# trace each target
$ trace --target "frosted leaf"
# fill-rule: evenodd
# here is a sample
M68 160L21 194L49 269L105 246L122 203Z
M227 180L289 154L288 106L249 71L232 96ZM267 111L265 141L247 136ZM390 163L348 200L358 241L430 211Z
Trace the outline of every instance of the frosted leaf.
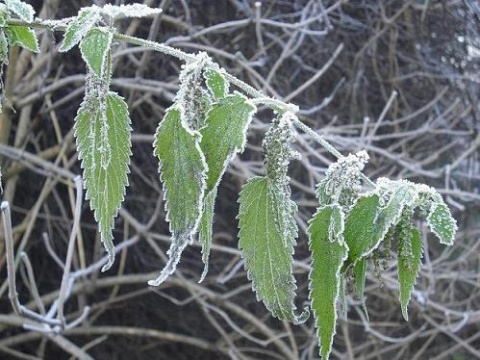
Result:
M400 293L399 297L403 316L406 321L408 321L408 305L410 301L412 292L416 283L416 279L421 266L421 261L423 250L421 236L420 232L410 224L406 225L404 224L404 229L400 230L404 233L399 239L398 258L398 276L400 289Z
M353 269L354 283L355 291L361 303L364 313L368 321L368 312L366 307L365 298L365 284L366 280L367 260L363 258L358 260L354 266Z
M110 76L108 67L110 67L108 62L109 58L110 50L113 38L113 33L111 29L100 27L94 27L88 31L84 38L81 40L80 47L82 57L86 63L90 71L94 73L99 78L105 78Z
M88 32L101 18L100 12L98 6L92 6L90 7L85 7L81 9L76 17L75 17L69 22L65 31L63 40L61 45L59 49L60 52L65 52L69 50L81 41L81 40Z
M331 164L327 170L324 178L317 187L317 196L321 203L337 203L348 207L353 204L361 188L361 172L364 168L369 158L367 153L365 151L361 151L355 154L349 154L348 156L341 158L336 162Z
M31 22L33 21L35 12L33 7L30 5L22 1L18 0L4 0L4 2L7 7L7 9L16 15L22 20L26 22Z
M267 177L255 177L247 181L240 194L239 224L239 245L244 259L248 277L252 282L252 288L256 292L257 300L263 301L268 310L276 317L298 323L305 321L309 315L308 309L299 315L295 314L296 308L293 303L296 286L292 268L293 258L293 248L297 231L294 215L297 206L289 199L274 193L279 190L272 187L272 183ZM279 207L289 214L289 220L281 224L275 223Z
M204 269L201 275L199 282L202 282L205 278L208 272L209 264L209 257L212 240L213 231L212 230L213 226L214 210L215 201L217 194L217 189L216 187L206 194L204 201L202 216L200 221L199 230L199 237L202 244L202 260L204 264Z
M204 75L206 82L206 84L211 93L216 100L219 100L227 96L229 89L229 84L225 77L220 69L215 68L215 69L209 68L204 71Z
M236 154L243 151L247 140L247 130L250 124L256 108L247 98L240 94L234 94L226 97L214 105L207 115L205 128L201 129L202 139L200 146L205 155L208 166L208 178L207 182L209 191L218 185L228 165Z
M2 69L0 69L0 76L3 69L3 65L8 65L8 42L4 32L0 30L0 66ZM0 89L1 91L1 86Z
M419 207L423 216L427 212L426 221L432 231L439 239L442 244L449 245L453 244L454 239L457 229L457 225L455 220L452 216L448 207L443 200L440 194L433 188L423 184L418 184L405 180L397 180L395 181L384 178L377 179L378 191L386 199L396 189L409 189L409 194L415 194L415 201L409 200L406 203L413 208Z
M209 93L202 87L203 83L203 78L202 73L204 69L211 61L206 53L198 53L194 61L187 63L182 66L182 70L179 75L180 88L174 99L175 103L183 108L184 115L182 119L185 123L184 126L195 130L200 130L205 124L206 115L211 107L211 101Z
M185 116L181 107L174 105L168 109L155 134L154 153L159 158L159 170L164 189L165 207L170 227L172 243L168 252L169 258L167 263L157 279L149 281L149 285L158 286L170 275L174 272L179 261L182 252L191 240L193 235L197 230L202 214L202 209L206 185L206 177L207 165L199 145L201 138L200 133L185 127L185 122L181 118Z
M201 130L202 139L200 143L200 147L205 155L208 169L207 176L207 184L205 200L200 229L200 240L202 244L202 258L205 265L205 269L201 278L202 280L206 274L211 242L213 219L214 214L213 209L218 186L222 177L228 166L237 153L243 151L246 141L246 135L248 127L252 119L253 114L256 109L245 97L239 94L234 94L221 99L218 103L214 104L208 113L206 118L205 125Z
M310 221L310 225L308 229L309 237L309 247L312 254L312 264L309 276L309 284L311 303L315 319L315 325L317 329L317 334L320 340L320 353L323 359L328 359L331 349L335 333L337 314L337 303L339 296L342 276L341 271L344 262L347 258L348 251L348 247L343 239L344 223L344 216L341 206L336 204L320 207Z
M286 112L279 117L273 120L269 130L267 132L263 144L265 154L266 172L268 178L272 181L280 185L285 185L289 181L287 176L288 166L292 157L293 151L290 144L294 138L293 130L290 123L295 116L292 112Z
M389 181L389 186L383 186L386 184L385 179L378 179L380 184L377 190L380 195L374 193L360 197L350 211L346 221L345 232L345 240L349 247L349 262L353 264L360 259L366 256L376 249L385 238L388 231L400 221L400 218L405 209L413 209L419 197L417 191L408 182L402 181Z
M433 197L429 213L427 217L427 222L432 231L439 239L442 244L448 245L452 245L455 237L455 234L458 228L455 220L452 216L448 207L443 201L444 200L438 195Z
M12 45L18 45L30 51L38 53L40 51L38 41L35 34L34 30L28 27L24 26L12 26L5 27L5 33L7 34L8 42Z
M4 28L7 24L7 19L8 15L7 13L7 9L5 5L0 3L0 27Z
M136 18L154 16L160 14L163 10L159 8L155 9L143 4L139 4L117 5L106 4L101 8L101 12L106 15L114 19L121 18Z
M123 200L128 182L127 175L131 152L130 120L127 105L119 95L109 91L103 98L91 97L87 94L77 114L74 127L78 153L82 163L84 184L87 190L86 198L90 200L90 206L94 213L95 219L98 223L102 241L109 255L109 262L103 267L102 271L108 270L114 262L114 249L112 231L114 224L114 219ZM106 150L107 145L109 161L105 162Z

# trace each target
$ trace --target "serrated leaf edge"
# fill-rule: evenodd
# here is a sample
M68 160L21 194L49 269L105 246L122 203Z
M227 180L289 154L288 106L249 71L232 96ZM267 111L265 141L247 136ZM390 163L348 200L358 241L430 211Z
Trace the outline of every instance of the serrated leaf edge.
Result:
M201 220L206 187L206 176L208 169L205 157L200 147L200 144L202 136L199 131L190 129L185 119L184 110L182 106L176 103L166 110L164 118L167 116L169 111L178 111L179 113L181 125L187 133L196 138L195 147L199 154L204 170L204 176L202 176L200 190L198 206L197 217L190 231L186 233L182 233L178 234L172 227L169 215L170 211L168 203L168 191L164 188L164 199L165 203L166 219L169 223L169 229L172 235L171 239L172 241L171 245L166 254L170 256L166 264L157 278L148 281L148 285L153 286L158 286L166 280L175 270L180 260L180 256L174 256L178 253L181 254L193 237L197 232ZM161 128L158 125L153 144L155 150L157 147L158 132ZM164 183L162 172L162 164L160 160L158 170L160 177L160 181ZM182 246L174 248L173 245L177 243L175 239L179 239L182 238ZM156 155L154 149L154 157ZM176 250L174 254L172 250Z
M343 238L343 232L345 228L345 215L338 204L330 204L328 205L320 206L312 217L309 222L308 234L310 243L312 240L310 229L312 223L318 214L325 209L329 207L336 207L340 208L340 214L343 219L339 231L331 228L335 225L330 222L328 231L330 244L336 241L340 244L339 245L344 247L345 251L342 259L341 260L341 264L336 271L336 277L337 281L336 286L336 294L334 304L335 309L334 318L334 324L337 324L338 314L337 303L340 296L342 273L342 265L348 258L349 247ZM321 346L320 328L315 325L317 338L319 339L320 352L322 355L322 359L328 360L336 333L336 326L334 326L333 332L329 340L329 345L326 354ZM314 266L310 270L308 277L309 298L312 299L312 273ZM317 315L316 310L312 308L316 324ZM332 241L331 235L337 235L338 239ZM309 245L309 250L313 253ZM312 265L313 265L313 257L312 259Z

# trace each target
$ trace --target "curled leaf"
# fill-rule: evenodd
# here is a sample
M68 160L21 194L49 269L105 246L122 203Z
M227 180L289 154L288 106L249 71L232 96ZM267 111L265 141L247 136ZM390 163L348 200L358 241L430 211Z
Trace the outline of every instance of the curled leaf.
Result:
M208 168L206 193L199 235L202 243L202 258L205 265L205 269L201 278L202 280L206 274L211 242L213 219L214 214L213 209L219 183L229 164L238 152L242 152L245 145L247 129L252 119L253 114L256 109L245 97L239 94L234 94L221 99L212 106L211 110L207 113L206 124L201 130L202 138L200 146L205 156Z
M168 109L163 120L158 126L154 143L154 154L158 157L160 176L164 186L165 208L167 212L167 219L170 223L170 230L172 234L172 242L168 252L169 260L157 278L148 282L151 286L158 286L170 275L174 272L179 261L182 252L191 240L192 236L196 231L202 215L202 208L206 184L206 177L207 165L199 145L201 136L197 131L193 131L187 127L183 118L183 110L176 105Z

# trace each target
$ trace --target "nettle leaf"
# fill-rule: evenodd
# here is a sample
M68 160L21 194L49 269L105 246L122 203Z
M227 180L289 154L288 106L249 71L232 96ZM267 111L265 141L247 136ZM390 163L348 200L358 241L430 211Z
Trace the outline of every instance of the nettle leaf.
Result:
M452 216L448 207L440 196L435 196L432 202L429 213L427 217L427 222L429 226L432 231L439 239L442 244L448 245L452 245L454 240L455 234L458 228L455 220Z
M210 91L216 100L220 100L227 96L229 89L229 84L224 75L218 70L209 68L204 71L204 75L206 82L207 87Z
M162 9L158 8L152 8L146 5L140 4L119 5L119 6L109 4L105 4L101 9L102 13L111 17L114 19L125 17L134 17L136 18L152 16L162 13Z
M216 195L216 189L226 169L236 154L243 151L246 141L246 133L256 107L249 102L243 95L235 94L226 97L215 104L207 114L206 125L201 131L202 138L200 146L205 156L208 168L207 179L206 197L202 217L202 225L200 229L200 240L202 243L203 260L206 268L208 267L208 259L211 240L213 217L214 213L213 208Z
M202 214L202 208L206 184L206 173L207 165L199 144L201 139L199 131L193 131L185 124L183 110L178 106L173 106L167 110L164 118L157 128L154 144L154 153L159 159L159 171L164 188L165 206L172 236L172 243L168 251L169 259L161 273L156 279L148 282L151 286L159 286L168 276L174 272L179 261L182 252L191 240L192 236L196 231Z
M363 309L368 321L368 312L366 307L365 298L365 285L366 281L367 259L363 258L356 262L353 268L354 281L355 291L361 303Z
M7 7L7 9L15 14L22 20L27 22L31 22L33 21L35 12L33 7L30 5L22 1L18 0L4 0L4 2Z
M7 26L7 9L5 5L4 4L0 4L0 27L4 28L3 27Z
M69 23L65 31L63 40L61 45L59 49L60 52L66 52L72 48L81 41L81 40L89 31L101 18L100 11L97 6L92 6L90 7L85 7L81 9L76 17L71 21Z
M14 26L12 25L5 28L6 33L10 44L14 45L13 44L21 46L21 47L37 53L40 51L38 41L35 34L34 30L28 27L24 26Z
M82 161L83 174L86 190L86 198L90 200L90 206L94 213L95 219L98 223L102 241L109 255L109 261L101 270L107 271L113 264L115 255L113 241L112 231L114 224L114 219L124 198L128 181L129 164L131 152L130 120L127 105L119 95L109 91L105 98L87 97L81 105L75 120L75 135L79 157Z
M311 303L315 319L315 324L318 330L318 336L320 340L320 353L323 359L328 359L332 346L334 336L336 332L337 308L337 302L339 297L342 273L341 272L342 266L348 255L348 247L344 241L343 237L344 225L344 215L339 204L333 204L319 208L317 212L310 221L310 225L308 230L309 236L309 247L312 254L312 262L311 271L309 275L309 284Z
M366 196L360 197L355 205L349 213L345 225L344 237L349 249L349 262L353 264L361 258L365 253L369 252L373 245L381 239L381 234L379 226L376 221L380 205L380 197L376 194L371 194Z
M0 68L3 64L8 65L9 60L8 57L8 42L5 35L4 31L0 30Z
M346 223L345 230L345 240L349 247L349 261L353 264L361 258L366 256L378 247L381 241L383 241L389 229L399 222L401 215L405 208L413 208L418 198L418 193L415 188L408 183L403 181L389 181L389 187L379 187L388 193L382 193L382 197L375 194L365 196L360 198L349 213ZM386 205L382 206L386 198L388 198ZM379 179L381 183L387 179Z
M399 297L403 316L406 321L408 321L408 305L410 301L412 292L421 266L421 260L423 252L421 235L419 230L410 225L409 232L409 236L400 240L398 255L398 275L400 290L400 295Z
M104 78L108 70L108 61L110 49L113 38L113 33L111 29L100 27L96 27L89 30L85 36L81 41L80 46L82 57L91 71L99 78Z
M263 301L268 310L277 318L291 321L295 323L300 323L306 320L309 315L308 309L299 315L294 314L296 309L293 303L296 287L292 269L293 257L293 248L297 231L296 223L294 217L296 206L294 202L284 196L285 192L276 186L266 177L255 177L247 181L240 194L239 224L239 247L245 260L245 267L258 301ZM277 222L278 209L283 209L283 213L288 213L290 217L288 222Z
M216 187L230 162L236 154L243 151L246 141L246 133L256 108L247 98L239 94L235 94L226 97L215 104L207 114L206 122L206 126L200 131L202 135L202 140L200 144L202 150L205 155L208 166L208 172L207 189L209 191Z
M200 221L199 230L199 237L202 244L202 260L204 264L204 269L200 278L199 282L202 282L205 278L208 272L209 262L209 258L212 241L213 231L213 222L215 201L217 194L217 188L215 188L206 194L204 201L202 216Z

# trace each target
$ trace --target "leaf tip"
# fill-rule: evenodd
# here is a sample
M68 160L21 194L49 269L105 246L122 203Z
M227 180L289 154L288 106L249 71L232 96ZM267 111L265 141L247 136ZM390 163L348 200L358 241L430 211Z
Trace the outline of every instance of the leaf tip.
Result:
M308 320L310 316L310 310L308 306L305 306L302 312L298 315L296 315L293 321L293 324L296 325L302 324Z
M113 252L109 252L108 255L108 260L106 264L102 267L101 272L105 272L109 270L113 265L115 261L115 253Z

